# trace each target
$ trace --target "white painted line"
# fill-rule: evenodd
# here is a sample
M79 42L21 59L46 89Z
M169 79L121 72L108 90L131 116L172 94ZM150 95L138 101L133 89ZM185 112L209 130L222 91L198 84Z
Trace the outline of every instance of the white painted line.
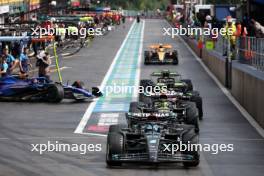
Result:
M117 60L118 59L120 54L124 47L133 28L136 23L136 21L134 21L130 28L130 29L125 38L117 53L116 54L114 59L101 84L100 89L103 90L105 88L107 81L108 80L113 69ZM90 117L95 106L97 101L93 101L89 106L86 111L79 124L75 130L74 133L81 134L83 134L83 130L85 127Z
M226 141L264 141L264 139L262 138L251 138L253 139L247 138L217 138L217 140ZM199 137L199 140L215 140L215 138L207 137L209 138L205 137L207 138Z
M100 116L103 118L118 118L119 117L119 113L102 113Z
M87 139L88 135L87 137L81 136L59 136L55 137L57 136L53 137L50 136L46 137L26 137L10 138L0 138L0 140L13 140L11 141L18 140L41 140L46 139L53 140L58 139L56 140L63 139Z
M138 58L137 69L135 79L135 84L136 82L135 87L137 88L139 87L140 73L141 64L142 60L143 47L144 35L145 25L145 21L144 19L143 23L140 39L139 55ZM132 101L133 99L133 101L137 101L138 93L139 92L135 89L133 93Z
M58 69L60 70L60 71L71 68L72 67L62 67ZM53 69L51 69L50 72L52 73L57 72L57 68Z
M208 74L215 82L222 91L228 98L236 107L240 112L248 121L256 130L263 138L264 136L264 131L263 129L255 120L240 104L232 95L229 91L230 90L226 89L216 77L208 68L196 54L181 37L179 37L180 39L188 49L193 55L195 58L200 64Z
M92 136L101 137L107 137L107 135L105 134L91 133L82 132L81 134L84 135Z
M63 56L69 55L71 53L62 53L64 54L60 54Z

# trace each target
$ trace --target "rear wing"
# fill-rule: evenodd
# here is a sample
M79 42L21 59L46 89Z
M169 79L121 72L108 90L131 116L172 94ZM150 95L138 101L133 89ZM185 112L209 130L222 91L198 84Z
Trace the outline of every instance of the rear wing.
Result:
M181 76L179 73L175 72L171 72L168 70L163 70L158 72L154 72L150 75L152 76L161 77L176 77Z
M150 97L154 99L159 99L163 96L166 96L168 98L175 98L182 97L185 95L181 92L179 92L167 90L166 92L162 92L161 94L161 92L157 93L146 93L145 96Z
M177 118L177 114L172 112L168 113L161 113L157 112L149 113L134 113L128 112L130 113L126 113L126 117L128 121L138 122L155 121L167 121L176 120Z
M159 44L152 44L154 45L150 45L149 48L153 49L157 49L160 48L161 45ZM172 45L168 44L164 44L163 43L162 48L169 49L173 48L172 47Z

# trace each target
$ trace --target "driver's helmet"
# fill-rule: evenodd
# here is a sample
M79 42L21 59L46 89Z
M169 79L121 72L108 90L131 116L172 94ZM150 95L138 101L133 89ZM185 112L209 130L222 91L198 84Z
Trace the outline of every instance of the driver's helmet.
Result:
M168 77L169 79L170 75L170 71L168 70L163 70L162 73L162 77Z
M168 100L168 99L167 95L163 94L161 95L160 96L160 100L163 101L163 102Z
M154 126L153 124L153 131L156 132L160 132L160 125L159 127L156 123Z
M163 44L161 42L159 45L159 48L163 48Z
M163 110L168 110L169 108L170 102L169 104L167 95L163 94L160 96L159 103L159 108Z
M152 126L151 124L146 124L145 129L146 134L148 132L152 132L153 127Z

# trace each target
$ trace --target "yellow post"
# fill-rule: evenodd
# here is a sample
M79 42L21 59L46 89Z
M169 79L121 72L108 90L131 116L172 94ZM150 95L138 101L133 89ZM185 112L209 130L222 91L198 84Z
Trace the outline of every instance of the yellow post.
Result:
M59 82L62 83L63 82L62 77L60 71L58 57L56 49L56 45L54 41L53 43L53 47L54 55L56 63L56 67L59 79Z

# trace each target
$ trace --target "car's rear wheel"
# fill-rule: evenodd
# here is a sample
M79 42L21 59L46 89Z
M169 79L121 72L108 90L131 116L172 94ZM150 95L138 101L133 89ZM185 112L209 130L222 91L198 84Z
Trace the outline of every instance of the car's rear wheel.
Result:
M146 65L150 64L151 55L149 51L145 51L144 54L144 64Z
M47 97L47 101L51 102L52 103L58 103L62 101L64 97L64 90L61 84L56 83L51 85L50 86L48 89Z
M198 134L199 132L199 122L198 118L199 118L198 116L199 112L198 114L198 109L196 108L196 104L193 102L185 102L186 106L186 123L192 125L193 125L195 126L195 130Z
M140 102L144 102L145 99L150 97L146 97L144 94L147 90L145 90L149 87L154 87L155 85L155 83L151 80L141 80L140 82L141 90L143 87L143 93L141 91L139 94L139 100Z
M193 91L193 85L191 80L189 79L182 79L181 81L187 84L187 91Z
M202 120L203 118L203 102L201 97L199 96L192 96L191 99L191 101L196 103L196 106L198 110L199 116L199 120Z
M173 65L178 65L179 63L178 57L178 53L175 49L175 51L173 51L172 55L173 61Z
M139 108L138 109L139 105L138 102L132 102L130 103L129 112L136 113L140 113L141 112Z

